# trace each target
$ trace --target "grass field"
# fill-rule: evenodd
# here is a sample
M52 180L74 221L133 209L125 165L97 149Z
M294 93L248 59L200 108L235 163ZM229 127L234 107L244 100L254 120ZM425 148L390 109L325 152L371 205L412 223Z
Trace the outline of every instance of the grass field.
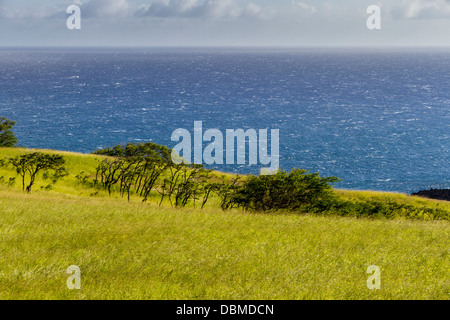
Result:
M103 192L93 194L93 190L79 184L75 176L81 172L92 174L97 163L96 156L61 152L65 157L70 175L57 182L49 191L41 189L50 183L41 179L30 194L22 193L18 182L12 187L0 184L0 299L443 299L448 300L450 296L449 265L449 222L396 219L375 219L299 214L257 214L234 210L223 212L213 204L202 210L194 208L174 209L165 204L160 207L154 202L143 204L134 198L130 203L114 194L111 199ZM450 210L449 202L432 200L391 193L336 190L340 196L353 200L371 198ZM81 268L81 290L69 290L65 283L69 276L65 271L72 264ZM368 290L366 281L370 275L365 272L371 264L381 268L381 290ZM27 151L23 149L0 149L0 158L6 158ZM0 168L0 175L6 181L15 175L12 169Z

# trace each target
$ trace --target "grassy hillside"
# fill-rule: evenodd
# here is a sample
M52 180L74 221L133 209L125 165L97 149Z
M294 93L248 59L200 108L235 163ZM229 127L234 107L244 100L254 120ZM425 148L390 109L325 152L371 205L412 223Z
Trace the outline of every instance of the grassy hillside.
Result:
M129 203L114 193L110 199L105 192L98 192L79 183L75 176L82 172L88 175L94 174L99 156L57 152L64 155L70 175L45 190L51 182L40 179L31 194L22 193L18 182L10 188L5 182L16 175L12 169L0 168L4 183L0 185L0 299L449 299L449 221L425 221L398 219L375 219L299 214L253 214L235 210L223 212L212 203L203 210L196 208L173 209L164 203L160 208L153 201L143 205L137 197ZM340 196L353 201L376 199L432 208L437 207L450 211L449 203L390 193L336 190ZM68 290L66 268L74 264L81 268L81 290ZM368 290L366 270L372 264L381 268L381 290ZM0 149L0 158L7 158L27 151L23 149Z
M64 156L69 175L54 183L48 179L42 179L42 173L33 188L33 192L44 190L51 193L66 194L84 196L109 197L106 191L91 188L79 182L84 176L91 182L95 177L96 168L104 156L60 151L36 149L8 148L0 148L0 159L6 160L13 157L27 153L37 151L53 154L59 154ZM392 202L413 206L420 208L440 209L450 213L450 202L425 198L398 193L373 191L334 190L341 198L355 202L372 200L383 202ZM21 189L20 177L16 174L11 165L6 168L0 167L0 184L7 185L10 178L16 178L16 181L12 187L17 190ZM234 176L228 173L214 172L219 177L224 177L229 178ZM113 193L111 197L116 198L120 197L118 193ZM139 202L141 198L137 197L132 200ZM213 206L215 201L211 201Z

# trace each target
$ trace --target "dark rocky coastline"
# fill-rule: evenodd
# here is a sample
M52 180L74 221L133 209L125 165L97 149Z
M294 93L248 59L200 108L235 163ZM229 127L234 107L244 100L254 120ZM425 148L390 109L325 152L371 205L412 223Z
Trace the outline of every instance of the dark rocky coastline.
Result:
M415 193L412 193L411 195L424 197L434 199L450 201L450 189L431 189L429 190L422 190Z

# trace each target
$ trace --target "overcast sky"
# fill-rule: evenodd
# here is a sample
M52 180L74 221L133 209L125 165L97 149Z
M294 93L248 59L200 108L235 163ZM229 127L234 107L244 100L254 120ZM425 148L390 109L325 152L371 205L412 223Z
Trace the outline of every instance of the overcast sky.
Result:
M0 46L208 46L411 46L450 46L450 0L179 0L0 0ZM367 30L366 21L369 16L366 12L367 7L374 4L381 6L381 30ZM77 4L81 9L81 30L67 30L66 21L70 15L66 13L67 6Z

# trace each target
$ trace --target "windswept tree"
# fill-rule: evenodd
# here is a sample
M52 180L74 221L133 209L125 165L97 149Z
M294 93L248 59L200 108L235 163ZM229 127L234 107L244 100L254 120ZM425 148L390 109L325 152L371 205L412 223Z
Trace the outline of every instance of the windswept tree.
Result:
M111 190L112 186L118 182L126 169L129 165L126 160L122 158L114 159L109 159L107 158L102 161L97 168L95 183L100 182L104 189L108 191L109 195L111 195Z
M169 167L171 150L167 147L151 143L146 143L144 144L139 144L135 145L131 144L127 145L125 152L126 157L140 163L138 172L138 176L135 182L136 191L143 198L143 202L147 201L150 193L155 186L156 183L165 170Z
M180 179L174 189L175 207L185 207L189 200L193 200L195 208L195 203L203 193L203 185L207 182L210 177L211 170L204 169L203 165L199 164L191 164L187 165L184 165L180 175ZM202 202L203 206L207 202L207 198L203 198Z
M172 196L175 191L175 189L178 184L178 180L180 180L183 168L184 168L184 164L180 163L181 164L169 163L167 175L164 179L162 183L157 190L160 193L161 197L159 204L160 206L166 196L169 200L170 204L173 206L172 200Z
M236 195L239 189L241 188L240 181L242 177L239 175L237 175L230 180L232 182L226 181L224 177L222 183L215 183L213 187L215 192L218 196L220 200L220 205L223 210L228 210L238 205L236 199Z
M12 158L10 158L10 162L16 170L16 171L22 178L22 188L24 191L31 192L31 189L35 182L38 173L45 171L45 172L52 171L54 172L54 177L58 178L68 174L67 173L65 167L64 168L65 161L61 155L46 154L39 152L34 152ZM26 185L26 177L29 176L29 183L30 184Z
M202 197L201 208L203 209L204 205L205 206L209 199L212 194L220 188L220 184L218 183L211 183L207 181L206 181L201 184L201 193Z
M16 138L14 133L13 133L12 129L16 122L3 117L0 117L0 147L13 147L15 146L17 142L17 138Z
M102 185L111 195L111 187L117 183L119 184L121 195L127 194L129 200L132 189L137 194L143 198L143 203L147 200L157 181L170 164L171 156L171 149L154 143L149 142L147 143L137 143L139 144L130 143L124 146L120 145L112 148L102 149L93 153L110 157L104 159L100 164L97 169L96 181L100 181Z

